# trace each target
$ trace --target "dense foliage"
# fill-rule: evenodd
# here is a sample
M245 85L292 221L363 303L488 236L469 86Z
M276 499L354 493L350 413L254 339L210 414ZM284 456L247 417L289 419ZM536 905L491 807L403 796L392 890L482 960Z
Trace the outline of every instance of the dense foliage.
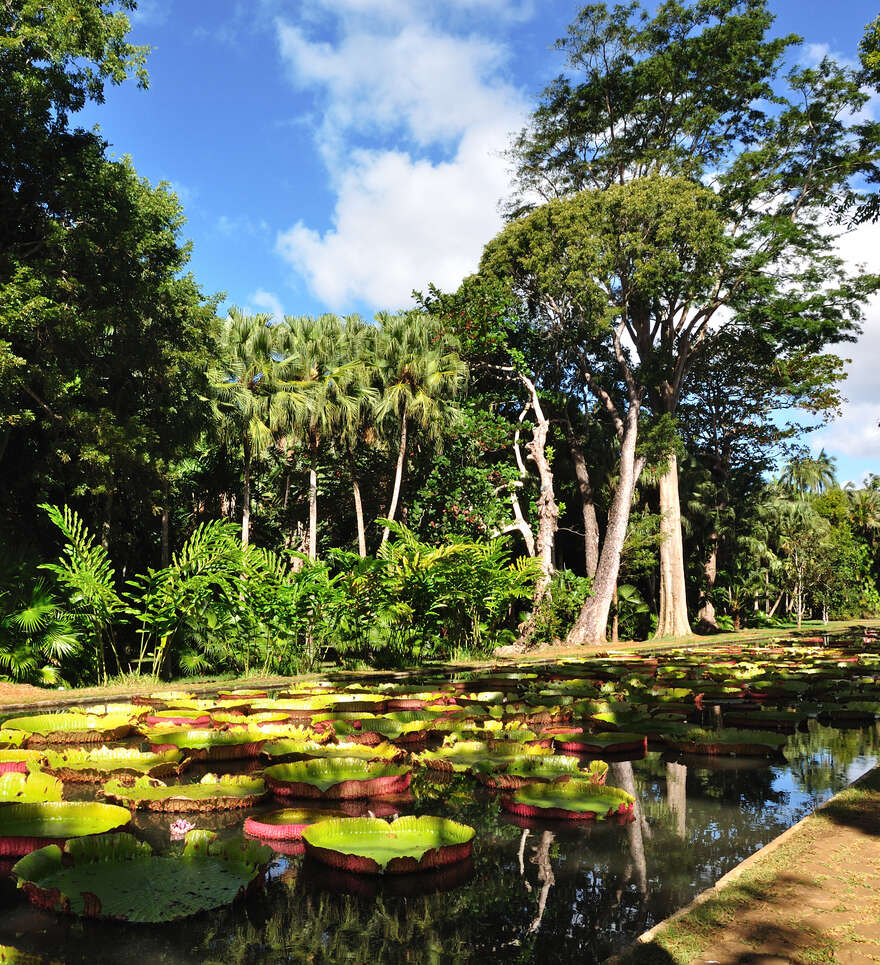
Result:
M880 128L862 110L877 81L877 22L866 28L859 65L784 66L799 39L773 36L765 0L667 0L651 15L637 5L583 7L559 45L567 70L540 95L531 121L510 147L517 184L505 229L487 243L479 271L452 293L428 289L414 310L376 315L271 318L232 308L225 319L189 273L181 204L166 185L150 186L127 161L110 160L100 134L76 127L76 111L128 77L146 87L145 50L127 43L129 0L13 1L0 14L0 448L7 484L0 495L0 534L5 551L0 598L0 677L47 684L96 680L123 673L293 672L327 660L388 666L487 652L500 643L577 642L858 615L880 611L880 478L840 489L832 458L808 455L806 432L839 411L842 362L829 348L854 337L877 278L841 262L834 241L854 225L876 216Z

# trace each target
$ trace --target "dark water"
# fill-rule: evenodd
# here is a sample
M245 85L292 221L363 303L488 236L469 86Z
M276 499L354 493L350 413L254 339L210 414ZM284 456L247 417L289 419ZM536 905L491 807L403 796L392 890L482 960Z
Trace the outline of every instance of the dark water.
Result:
M332 873L297 856L277 856L266 891L222 911L159 927L80 921L37 911L19 896L9 879L0 879L0 942L57 961L95 965L103 963L291 963L600 962L680 906L880 760L880 732L876 726L844 730L821 727L811 720L808 731L792 735L778 761L679 757L652 752L637 761L612 761L608 784L635 788L638 801L635 820L629 823L523 821L502 811L493 795L464 775L443 783L417 773L410 796L387 802L391 811L446 815L473 825L477 831L472 861L447 872L385 880ZM167 848L169 816L137 817L135 826L155 847ZM224 835L240 835L245 814L229 813L212 819L195 816L197 827L212 827Z

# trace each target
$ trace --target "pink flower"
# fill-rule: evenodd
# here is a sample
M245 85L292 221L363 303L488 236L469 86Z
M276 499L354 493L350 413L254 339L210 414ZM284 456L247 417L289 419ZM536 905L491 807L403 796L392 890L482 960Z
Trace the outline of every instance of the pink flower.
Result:
M182 840L188 832L194 829L195 825L182 818L172 823L169 828L170 836L171 840Z

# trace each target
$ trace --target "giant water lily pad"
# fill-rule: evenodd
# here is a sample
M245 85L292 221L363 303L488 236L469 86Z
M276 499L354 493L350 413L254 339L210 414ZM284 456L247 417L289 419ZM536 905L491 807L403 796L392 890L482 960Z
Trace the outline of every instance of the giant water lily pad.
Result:
M680 752L707 755L766 756L776 754L787 741L787 736L778 733L726 728L715 730L705 730L698 728L692 728L684 736L666 739L667 744Z
M448 819L428 816L417 817L405 816L389 823L377 818L333 819L316 823L303 831L307 854L333 867L363 873L395 873L419 871L443 866L466 859L471 853L474 828Z
M507 810L524 817L538 817L569 820L602 819L615 814L628 814L632 812L635 799L623 789L577 780L560 783L530 784L515 791L512 796L501 801Z
M267 791L264 779L241 775L221 775L207 774L196 784L167 785L160 781L145 776L134 780L114 779L104 785L103 792L106 800L137 810L177 812L197 811L202 812L243 808L253 806L266 796Z
M91 743L119 739L127 736L133 730L130 718L124 715L100 715L69 713L58 713L17 717L4 721L4 729L23 732L28 746L38 745L46 743Z
M412 755L413 762L435 770L449 772L464 772L476 767L488 768L498 768L523 755L523 746L514 742L509 743L499 742L493 748L487 741L469 740L449 742L435 751L427 751ZM539 748L530 749L534 757L552 754L551 749Z
M343 799L360 798L403 791L410 787L411 769L403 765L392 765L381 762L372 762L351 758L327 758L309 760L286 764L273 765L265 769L263 777L274 795L286 797Z
M616 731L596 734L569 735L562 738L556 738L554 742L557 749L561 751L568 752L600 754L611 754L633 752L645 754L647 750L647 737L643 734L639 734Z
M591 761L586 763L578 757L557 755L547 756L528 755L515 758L498 769L485 766L474 768L475 776L484 784L490 787L510 790L519 788L531 783L577 779L604 785L609 767L605 761Z
M178 749L193 760L223 760L255 757L259 756L264 742L268 739L267 735L258 731L240 728L229 730L198 729L178 730L154 730L144 731L153 752Z
M102 834L122 827L130 822L131 816L127 809L108 804L87 802L53 802L49 803L22 803L8 804L0 807L0 856L22 855L51 843L82 836Z
M270 840L299 840L306 828L320 821L331 819L338 819L342 817L339 812L311 808L285 808L247 818L244 827L245 833L257 837Z
M48 771L68 783L93 783L106 781L110 774L146 775L159 778L178 774L188 763L179 749L160 753L142 752L132 748L109 748L104 746L93 750L67 750L59 752L49 750L45 751Z
M32 764L29 773L13 772L0 775L0 802L7 803L11 802L22 803L41 803L62 801L63 783L55 777L39 770L36 765Z
M87 917L112 919L143 923L159 923L180 919L231 903L263 874L272 852L252 842L230 841L219 844L210 832L194 831L187 835L183 855L156 856L149 845L124 834L86 841L69 840L62 849L53 845L36 851L19 861L13 868L19 886L33 903L46 909Z
M29 749L9 749L0 751L0 774L14 772L27 773L29 764L44 764L46 759L42 751Z
M262 754L273 759L289 757L308 758L324 758L341 757L354 758L371 761L399 761L405 757L405 751L387 742L371 745L348 742L342 742L334 744L322 744L315 741L300 741L283 739L268 743L263 747Z

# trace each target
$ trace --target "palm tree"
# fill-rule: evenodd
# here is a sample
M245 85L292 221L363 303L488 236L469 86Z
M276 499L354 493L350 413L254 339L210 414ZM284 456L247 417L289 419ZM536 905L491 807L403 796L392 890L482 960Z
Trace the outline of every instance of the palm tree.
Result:
M285 357L282 367L285 386L296 386L296 391L281 398L276 429L288 437L300 440L309 455L309 529L307 554L310 561L317 558L317 539L318 459L321 448L328 441L349 438L361 421L362 412L376 392L369 384L363 360L351 357L352 337L346 330L356 328L355 321L343 323L338 316L328 314L317 317L287 318L282 346Z
M226 321L221 330L216 352L216 362L208 369L207 379L211 394L211 406L219 427L221 438L241 446L243 461L242 494L242 544L248 546L250 527L251 478L253 461L273 441L273 426L277 422L281 397L289 406L297 395L289 385L283 393L278 391L277 377L279 362L279 327L273 325L269 314L248 315L237 307L231 307Z
M855 529L864 535L872 543L876 540L880 526L880 491L869 488L863 489L848 489L849 503L849 514L850 520Z
M816 458L805 456L793 456L788 462L781 476L781 482L799 494L802 499L809 493L821 493L837 486L835 459L827 454L823 448Z
M360 382L359 390L362 400L358 420L346 419L337 428L337 444L348 455L348 463L351 468L351 481L355 511L359 556L366 558L366 537L360 486L356 464L356 449L363 443L373 446L378 438L376 430L380 397L373 383L376 377L376 338L377 330L374 326L364 322L358 315L346 316L342 337L345 357L359 362L358 375Z
M464 385L466 367L442 329L438 320L432 316L416 312L394 314L382 313L376 316L379 327L376 350L376 361L382 396L378 411L382 420L392 418L399 427L399 440L394 482L386 519L394 521L399 501L410 425L414 425L429 439L436 439L457 414L453 401ZM390 530L387 525L382 532L382 545L387 541Z

